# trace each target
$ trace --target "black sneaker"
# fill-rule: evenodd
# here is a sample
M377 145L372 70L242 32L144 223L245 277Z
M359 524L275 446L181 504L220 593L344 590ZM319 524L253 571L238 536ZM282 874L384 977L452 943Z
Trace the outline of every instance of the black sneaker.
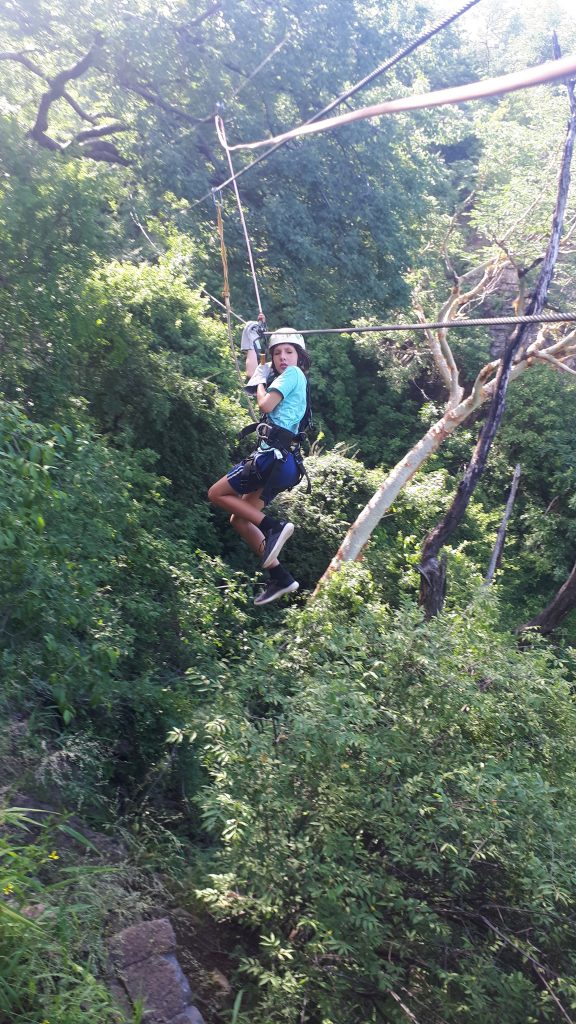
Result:
M277 600L285 594L296 592L299 588L299 583L291 578L289 582L279 583L272 580L265 589L258 594L254 600L255 606L262 606Z
M267 569L277 557L284 545L294 532L294 525L290 522L284 522L279 523L277 528L270 530L265 536L264 546L262 558L262 567Z

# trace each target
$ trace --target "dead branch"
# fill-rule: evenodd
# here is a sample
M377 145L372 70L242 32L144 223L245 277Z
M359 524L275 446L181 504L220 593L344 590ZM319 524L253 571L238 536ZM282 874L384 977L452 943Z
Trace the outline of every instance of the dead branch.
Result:
M546 969L543 964L538 961L533 954L524 949L518 941L510 938L498 928L494 925L483 915L478 915L486 926L504 942L511 946L523 957L529 961L534 968L539 978L556 1004L561 1014L569 1024L576 1024L556 995L545 977Z
M408 1019L414 1024L418 1024L418 1020L409 1008L405 1004L402 1000L400 996L393 990L389 988L388 992L397 1003L400 1007Z
M539 359L551 363L558 369L562 371L576 376L576 371L545 351L534 352L533 358Z
M72 66L64 69L51 79L29 56L34 50L10 51L0 51L0 60L11 60L20 64L37 77L48 84L48 89L40 96L35 122L28 134L41 146L54 152L66 152L112 163L127 165L128 161L123 158L113 143L100 141L104 135L109 135L128 130L120 121L103 126L98 126L98 118L84 110L80 104L69 92L66 87L68 82L81 78L95 63L104 41L103 36L97 32L94 42L88 51ZM66 142L59 142L48 134L50 109L60 98L68 103L80 119L92 125L91 129L76 133Z
M457 496L462 502L460 508L463 515L498 426L504 409L504 400L508 384L533 366L535 351L545 347L545 335L541 330L535 342L523 348L529 325L519 325L503 358L486 364L479 373L469 396L455 404L447 403L443 414L417 443L392 469L349 529L342 543L319 582L313 597L332 573L339 570L344 562L359 558L372 533L402 490L427 460L460 425L487 400L492 400L492 410L483 429L466 477ZM530 313L541 312L556 261L569 181L569 170L576 129L576 117L572 109L564 145L562 166L552 229L537 288L531 298L528 309ZM494 287L495 267L492 278L488 273L488 264L462 275L461 282L470 282L471 288L463 295L464 301L480 300L482 284ZM576 332L572 332L548 348L550 353L561 358L572 354L572 340ZM437 365L447 385L452 378L438 337L435 341L439 355ZM424 552L421 564L423 582L433 579L432 571L441 572L438 560L429 568L424 563ZM449 536L448 532L440 533L438 526L434 536L437 556L443 537ZM444 309L448 308L457 297L453 291ZM442 527L448 528L457 518L453 515Z
M526 624L519 628L518 633L530 629L536 629L543 635L549 635L559 626L564 619L576 606L576 562L570 574L549 603L536 617Z
M525 346L525 340L529 330L529 325L520 325L513 335L500 363L491 404L469 464L459 485L452 503L446 514L424 540L420 567L421 577L420 600L428 617L437 613L445 586L445 577L438 556L441 549L463 520L471 497L484 470L490 449L500 424L505 409L507 389L514 364ZM549 241L537 283L527 309L529 315L540 312L544 307L557 260L560 240L570 185L571 164L576 134L576 107L572 88L568 86L570 101L570 116L565 140Z
M50 84L50 78L26 55L29 53L35 53L39 51L31 48L30 50L18 51L6 51L0 52L0 60L10 60L19 63L36 76ZM97 124L97 118L89 114L82 108L78 102L65 88L61 93L61 98L66 101L80 118L93 124Z
M509 494L504 513L497 535L496 543L493 550L485 580L487 586L492 583L496 569L499 567L502 556L508 523L512 512L519 484L521 473L521 467L518 463L515 468Z

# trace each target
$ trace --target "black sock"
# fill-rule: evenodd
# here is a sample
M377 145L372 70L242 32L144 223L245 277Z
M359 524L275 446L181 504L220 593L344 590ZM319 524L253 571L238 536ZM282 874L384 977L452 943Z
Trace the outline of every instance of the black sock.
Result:
M266 534L275 528L279 527L279 521L272 517L265 514L258 526L262 533Z
M272 567L268 570L272 581L277 584L281 585L286 584L292 581L292 578L290 574L282 565L278 564L277 566Z

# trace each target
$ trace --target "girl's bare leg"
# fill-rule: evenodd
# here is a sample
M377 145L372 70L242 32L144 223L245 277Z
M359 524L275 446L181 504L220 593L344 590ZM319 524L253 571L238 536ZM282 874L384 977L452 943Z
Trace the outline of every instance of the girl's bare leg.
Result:
M250 498L254 495L239 496L230 485L227 477L223 477L211 486L208 492L208 498L211 503L237 517L258 526L264 517L261 501L259 507L249 501L245 501L244 498ZM262 491L253 493L259 498Z
M233 528L256 555L261 555L265 535L257 528L264 515L262 511L263 503L261 498L262 490L241 496L236 493L230 486L227 477L223 477L212 486L208 493L209 500L219 507L231 512L230 521ZM269 568L280 564L276 558Z

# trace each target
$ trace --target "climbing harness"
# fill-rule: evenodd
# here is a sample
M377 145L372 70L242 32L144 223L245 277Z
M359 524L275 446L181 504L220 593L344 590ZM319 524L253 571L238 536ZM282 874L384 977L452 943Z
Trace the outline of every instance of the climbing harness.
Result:
M242 439L255 432L261 443L264 442L268 447L263 449L261 445L242 460L243 467L242 474L247 475L255 471L262 485L269 490L274 489L274 484L289 456L292 455L298 474L297 478L288 490L292 490L304 477L307 481L306 494L311 492L311 482L305 466L301 448L301 443L307 439L304 431L293 432L271 423L265 415L258 424L252 423L240 431L238 437Z
M273 423L267 414L263 415L258 423L249 424L239 432L238 436L240 440L255 432L261 444L243 460L243 472L247 475L254 469L261 479L263 486L273 487L274 481L289 455L293 456L298 473L298 478L288 490L300 483L303 478L307 480L306 493L311 493L311 481L305 467L302 446L309 443L308 433L313 429L313 420L309 382L306 378L306 409L298 427L298 431L294 433ZM275 453L274 458L261 458L271 451ZM268 448L261 448L262 443L266 444Z

